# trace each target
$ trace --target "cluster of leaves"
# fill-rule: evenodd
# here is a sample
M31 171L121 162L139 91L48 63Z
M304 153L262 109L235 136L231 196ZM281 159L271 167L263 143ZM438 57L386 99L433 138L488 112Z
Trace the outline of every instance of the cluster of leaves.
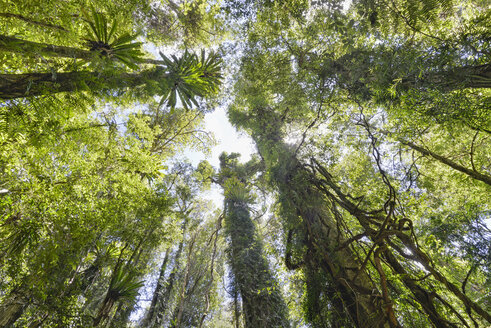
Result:
M191 53L186 50L182 56L178 58L174 55L171 56L172 60L162 53L160 53L169 75L174 84L162 96L163 101L166 100L168 105L172 108L176 106L178 98L185 108L190 108L194 105L198 106L198 102L194 96L202 97L209 95L216 94L221 81L220 65L221 63L218 54L212 53L207 57L204 50L201 51L201 57Z
M89 26L87 32L89 33L85 39L90 50L96 52L102 56L110 59L115 58L123 63L132 69L138 69L137 63L142 61L143 53L139 50L143 43L139 42L134 42L137 38L139 34L132 34L126 33L118 37L114 34L118 30L117 24L117 20L113 20L111 27L109 27L106 15L99 13L92 7L92 17L85 19Z

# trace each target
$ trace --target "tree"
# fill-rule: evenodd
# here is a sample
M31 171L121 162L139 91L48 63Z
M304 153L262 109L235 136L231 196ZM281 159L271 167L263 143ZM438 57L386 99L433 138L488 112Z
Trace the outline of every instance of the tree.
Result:
M281 295L280 287L270 272L267 261L264 257L261 242L256 235L254 224L251 219L247 205L252 201L250 193L246 185L247 181L254 172L254 163L249 163L243 166L239 165L237 159L237 154L228 155L224 153L220 156L220 171L218 180L224 189L225 199L225 221L227 232L230 237L230 259L234 281L237 285L242 300L245 322L245 327L289 327L286 308Z
M180 59L174 57L166 62L166 66L145 70L139 73L113 72L100 73L84 71L77 72L43 73L1 74L2 81L0 85L0 97L6 100L10 99L48 95L64 92L89 91L97 94L131 91L135 93L139 92L149 96L159 95L163 96L163 101L167 100L170 106L176 106L177 96L186 107L197 103L195 96L203 97L208 94L216 92L220 77L218 65L219 61L217 55L211 54L206 58L203 52L199 60L197 56L187 53Z
M457 55L431 49L427 39L416 46L394 35L370 34L351 17L321 9L303 16L297 12L275 12L273 7L264 11L252 27L236 84L236 97L229 111L232 121L252 135L267 168L267 174L277 191L284 225L286 264L292 269L304 268L306 285L306 318L316 325L351 323L356 326L397 326L414 320L406 309L416 306L423 311L425 320L438 327L451 327L456 320L466 325L477 320L489 321L485 303L462 293L457 286L459 279L449 271L460 266L458 261L437 265L429 256L431 250L422 250L413 224L428 216L422 211L411 211L421 186L429 187L423 180L400 171L407 163L403 160L390 167L388 159L394 154L392 146L380 139L373 126L388 125L395 129L400 122L418 131L415 125L426 119L423 131L434 140L437 129L465 134L462 120L446 120L440 125L429 112L420 114L408 105L425 99L420 108L462 94L458 89L486 86L455 83L436 78L452 71L440 67L457 67L466 61ZM485 216L487 202L478 196L487 186L466 180L472 198L458 204L465 207L465 202L476 205L475 210ZM485 56L483 52L468 60L479 63ZM410 81L405 79L414 68L419 72ZM434 181L430 193L445 188L443 183L436 187ZM422 272L406 262L412 261L424 267ZM419 278L430 271L431 283ZM370 313L376 313L380 321L370 321ZM418 47L429 51L431 55L424 57ZM363 304L349 310L353 300ZM411 301L399 298L412 292ZM371 297L382 302L367 301L361 297ZM296 140L290 145L284 140L288 137ZM359 287L343 289L343 283ZM479 148L482 158L487 158L486 152ZM299 17L294 23L286 17ZM482 95L471 100L480 103ZM460 300L455 303L448 300L454 297ZM410 118L414 121L404 122L401 118ZM436 293L433 285L441 286ZM475 129L482 132L483 124ZM327 263L318 271L321 262ZM446 206L439 205L437 212ZM392 49L390 57L386 51Z
M110 28L107 19L105 15L96 12L92 6L92 15L91 19L85 19L89 27L89 32L85 39L86 46L89 50L63 46L52 45L23 40L13 37L4 35L0 36L0 49L4 51L17 52L32 56L40 56L40 55L83 59L85 61L91 61L97 56L111 60L115 59L134 69L138 68L136 63L142 59L139 58L143 55L140 51L141 42L132 42L137 38L137 34L132 35L127 33L117 37L115 33L118 31L116 19Z
M87 20L89 33L85 39L90 51L81 49L30 42L7 36L0 36L1 49L9 51L20 52L36 56L42 54L79 58L89 62L99 55L104 59L112 60L116 59L133 69L138 69L136 63L144 61L148 63L164 65L137 73L127 73L120 69L103 69L104 73L85 71L41 73L6 74L1 75L3 81L0 85L0 98L11 99L85 90L96 92L107 91L111 92L131 90L146 85L143 89L148 97L158 94L163 96L162 103L168 98L170 107L175 107L178 95L180 100L185 107L197 104L195 97L203 97L207 94L216 93L221 78L219 65L220 59L213 53L206 58L203 50L200 58L187 52L179 59L173 55L171 60L161 53L162 61L141 59L140 42L132 42L138 35L124 34L116 37L117 25L115 20L110 28L106 16L98 13L92 7L92 15L91 20Z

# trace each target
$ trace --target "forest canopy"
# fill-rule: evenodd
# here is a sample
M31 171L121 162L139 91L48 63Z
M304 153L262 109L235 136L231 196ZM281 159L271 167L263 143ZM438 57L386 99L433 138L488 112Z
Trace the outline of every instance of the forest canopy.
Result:
M0 327L303 328L490 327L491 320L491 6L485 0L323 0L158 0L65 0L8 0L0 2ZM224 110L232 126L255 143L255 155L243 160L240 147L213 160L208 157L217 142L204 119L215 110ZM188 159L192 152L203 154L200 163Z

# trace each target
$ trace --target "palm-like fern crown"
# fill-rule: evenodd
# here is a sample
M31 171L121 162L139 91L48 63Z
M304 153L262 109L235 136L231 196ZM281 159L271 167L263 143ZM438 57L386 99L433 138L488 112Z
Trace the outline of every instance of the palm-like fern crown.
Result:
M108 292L109 297L111 297L115 301L122 299L128 300L132 299L138 295L138 291L144 284L144 282L137 279L137 276L130 271L125 268L121 266L117 268L115 273L111 280Z
M137 63L141 62L143 54L140 50L142 42L134 42L138 36L138 34L133 34L125 33L120 36L117 36L117 21L113 20L112 24L109 28L109 23L105 15L97 12L92 8L91 17L88 17L84 20L88 23L87 33L87 37L85 38L86 44L91 51L98 52L103 57L111 59L115 58L129 67L133 69L138 69Z
M168 107L176 107L178 98L185 108L190 108L193 104L197 106L198 104L196 97L205 97L203 96L217 93L220 85L222 76L220 69L221 58L215 53L211 52L207 57L203 49L200 56L187 51L179 58L174 55L168 57L161 53L160 54L171 82L166 88L162 99L167 102Z
M213 51L206 56L204 49L199 56L186 50L180 58L172 54L170 58L161 53L162 61L157 64L163 64L166 76L161 85L162 89L162 102L172 108L176 106L179 100L184 108L190 108L194 105L198 106L197 98L217 93L222 78L220 70L221 58ZM90 50L99 53L103 58L116 59L133 69L138 69L137 64L143 62L142 56L143 54L140 50L141 42L133 42L139 35L126 33L118 37L116 32L117 28L116 20L110 25L105 15L97 12L92 8L91 17L85 19L88 24L86 43Z

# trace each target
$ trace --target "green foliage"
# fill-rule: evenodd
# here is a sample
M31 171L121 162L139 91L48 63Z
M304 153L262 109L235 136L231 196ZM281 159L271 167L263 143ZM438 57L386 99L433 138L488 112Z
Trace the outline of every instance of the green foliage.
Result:
M131 300L138 295L138 290L144 285L144 281L137 281L138 278L127 268L120 266L116 270L111 280L108 291L108 297L115 301L121 300Z
M160 53L167 71L172 82L168 90L163 94L162 102L166 101L168 106L174 108L179 100L184 108L190 108L194 105L199 106L195 96L202 97L217 93L221 80L220 65L221 61L218 55L212 52L206 56L204 49L201 52L201 57L191 53L186 50L182 56L178 58L173 54L170 59L162 53Z
M224 196L228 199L238 202L245 203L249 203L253 200L250 195L250 191L246 188L244 184L240 182L237 178L231 177L226 180L223 185L224 191Z
M125 64L132 69L137 69L138 67L137 63L141 62L143 54L140 50L142 42L133 42L139 35L126 33L118 37L116 36L117 26L117 20L114 20L110 28L106 16L97 12L92 6L91 11L92 17L87 17L85 21L89 24L88 34L85 39L90 50L99 53L102 57L106 57L110 59L115 58Z
M386 0L354 1L347 11L340 1L167 1L156 5L148 0L32 1L0 2L0 144L0 326L83 327L99 326L244 327L424 327L487 326L490 321L490 212L489 193L491 174L490 103L490 11L485 1ZM238 153L222 154L218 172L205 160L196 167L177 157L188 149L209 152L214 139L202 126L209 98L226 107L231 122L254 138L259 154L241 165ZM211 182L221 185L225 199L223 214L201 198L211 197ZM140 52L143 44L166 50L157 61ZM130 322L145 309L148 298L153 300L142 322ZM153 290L157 267L160 276ZM219 93L224 80L228 90ZM183 49L181 55L168 49Z

